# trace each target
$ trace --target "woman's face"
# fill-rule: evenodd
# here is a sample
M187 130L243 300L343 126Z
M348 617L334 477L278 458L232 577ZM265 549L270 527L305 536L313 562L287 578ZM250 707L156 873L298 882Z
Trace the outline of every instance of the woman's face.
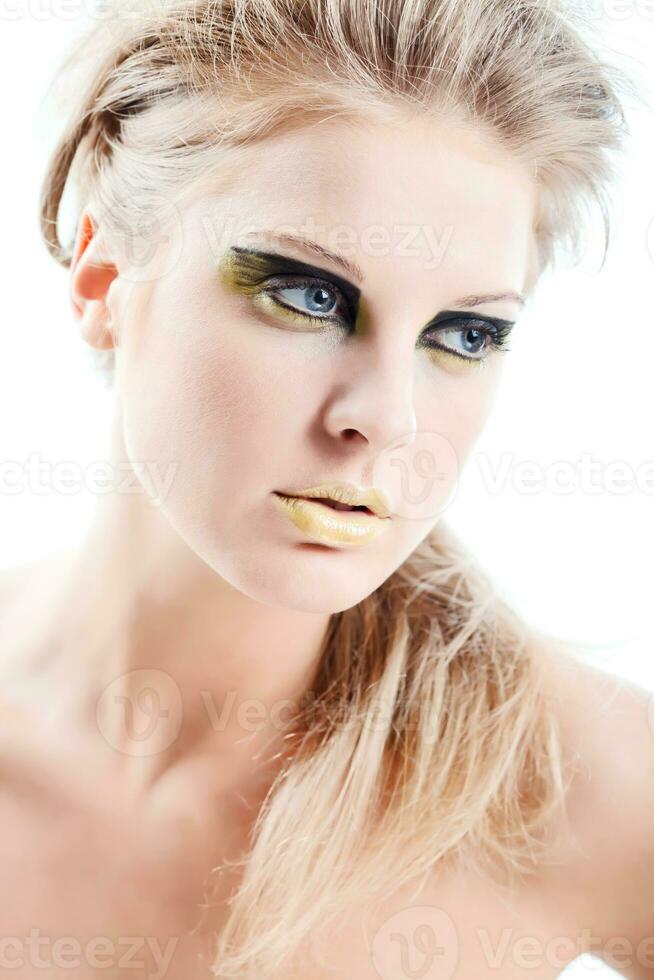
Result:
M336 612L350 607L375 590L421 542L448 506L465 461L488 416L506 355L497 350L521 311L520 299L534 279L536 189L525 169L476 130L412 117L403 122L354 123L336 119L294 130L249 147L228 191L205 189L180 209L176 261L149 282L114 282L114 297L130 295L118 320L117 386L129 459L177 469L160 511L189 546L234 587L262 602L313 612ZM279 492L292 493L327 481L378 487L391 507L388 519L368 518L369 530L329 532L346 515L316 503L299 527L290 517L301 510L280 506ZM342 257L355 269L327 256L327 251ZM305 247L289 237L311 240Z

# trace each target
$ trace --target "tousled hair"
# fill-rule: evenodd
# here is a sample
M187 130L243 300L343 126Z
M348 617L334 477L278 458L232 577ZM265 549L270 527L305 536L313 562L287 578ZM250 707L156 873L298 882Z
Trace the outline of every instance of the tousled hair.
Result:
M70 266L74 238L60 241L60 209L69 181L102 222L122 230L155 213L162 202L180 201L210 173L228 172L241 148L256 144L295 119L365 116L394 110L461 117L487 129L535 174L541 192L536 233L542 270L552 263L558 251L579 254L589 213L601 215L608 247L613 164L626 132L623 98L629 82L617 68L603 62L585 38L578 9L560 0L140 0L114 3L112 17L93 24L62 66L69 120L51 159L42 187L41 228L48 249L63 266ZM288 963L309 934L317 933L362 895L373 901L453 860L509 880L530 874L547 855L547 832L565 802L565 773L557 720L544 695L544 642L510 608L443 520L382 586L355 606L330 617L315 690L296 721L291 753L264 799L217 944L214 972L217 977L267 977Z

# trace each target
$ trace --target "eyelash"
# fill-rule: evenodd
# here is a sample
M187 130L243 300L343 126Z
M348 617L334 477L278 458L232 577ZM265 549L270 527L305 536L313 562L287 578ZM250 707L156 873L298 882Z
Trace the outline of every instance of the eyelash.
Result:
M284 285L268 286L264 291L281 307L309 320L317 320L335 322L341 322L346 318L352 319L352 312L348 307L347 301L339 287L327 280L316 278L278 276L274 279ZM465 322L466 326L454 331L460 333L473 330L491 339L485 350L506 353L511 349L508 345L508 338L514 325L512 322L504 321L495 322L468 314L463 314L444 321L439 326L430 328L432 332L446 332L456 329L448 325L458 322ZM273 294L288 289L306 289L320 287L339 298L345 316L311 314L288 304L279 301ZM444 352L467 362L484 362L489 354L479 357L468 356L441 344L427 344L427 348Z

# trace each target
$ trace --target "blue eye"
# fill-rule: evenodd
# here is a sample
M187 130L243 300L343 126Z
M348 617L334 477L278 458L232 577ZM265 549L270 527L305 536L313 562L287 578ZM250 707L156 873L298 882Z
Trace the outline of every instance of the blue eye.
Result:
M427 338L434 337L440 338L444 335L457 335L461 340L463 346L457 349L442 343L427 343L428 347L448 353L467 361L485 361L489 349L506 352L510 350L507 341L514 324L510 321L488 320L482 318L464 317L459 317L445 321L449 324L459 322L462 326L440 326L431 333Z
M265 291L276 302L281 306L311 318L332 320L346 318L347 312L345 299L338 288L327 281L306 279L288 279L286 285L273 288L267 287ZM286 294L286 301L282 302L276 297L280 294ZM276 277L281 279L286 277Z
M435 352L443 352L467 362L484 362L491 350L508 352L507 341L515 322L493 318L478 317L471 313L456 313L450 311L441 315L423 335L419 345ZM261 292L279 308L288 311L289 315L310 321L333 323L353 330L357 314L337 285L325 279L279 274L267 279ZM454 346L442 342L441 337L453 336L458 338Z

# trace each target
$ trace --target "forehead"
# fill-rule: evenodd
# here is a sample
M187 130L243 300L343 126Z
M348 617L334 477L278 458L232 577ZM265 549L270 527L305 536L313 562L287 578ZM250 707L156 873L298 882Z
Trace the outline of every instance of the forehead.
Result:
M204 217L222 224L228 213L234 234L262 229L302 236L356 261L366 277L390 273L396 277L400 268L408 276L439 278L464 291L524 290L531 275L535 255L533 233L537 204L537 186L522 163L479 127L432 118L411 117L390 121L366 121L338 118L296 128L239 151L239 165L227 191L205 201Z

